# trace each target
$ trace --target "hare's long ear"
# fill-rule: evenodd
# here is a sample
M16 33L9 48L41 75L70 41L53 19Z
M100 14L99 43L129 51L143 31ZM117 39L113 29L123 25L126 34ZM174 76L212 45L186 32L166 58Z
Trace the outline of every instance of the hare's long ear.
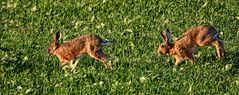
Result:
M165 43L169 43L170 39L170 33L168 29L166 29L166 33L165 35L162 31L161 33L161 37L162 36Z
M56 32L56 34L54 34L54 38L53 42L56 43L58 43L61 36L61 33L60 32Z
M169 43L170 41L170 36L171 34L169 30L170 29L166 29L166 42Z

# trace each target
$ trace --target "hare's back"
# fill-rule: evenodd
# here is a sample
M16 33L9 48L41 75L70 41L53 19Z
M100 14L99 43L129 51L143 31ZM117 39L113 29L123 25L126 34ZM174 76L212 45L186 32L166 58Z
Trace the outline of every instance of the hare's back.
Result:
M193 27L184 33L183 32L183 37L186 36L195 40L195 41L198 40L203 40L216 36L214 35L218 35L218 34L217 30L213 27L211 26L203 25L201 26Z
M200 46L203 46L209 43L211 43L209 42L215 40L215 36L216 37L218 36L218 32L217 31L214 27L205 25L201 25L203 26L194 27L190 29L186 32L185 31L184 36L187 36L193 38L196 43Z
M98 36L99 35L89 34L89 35L85 35L77 37L75 40L77 42L84 42L86 44L90 44L99 45L103 42L105 41Z

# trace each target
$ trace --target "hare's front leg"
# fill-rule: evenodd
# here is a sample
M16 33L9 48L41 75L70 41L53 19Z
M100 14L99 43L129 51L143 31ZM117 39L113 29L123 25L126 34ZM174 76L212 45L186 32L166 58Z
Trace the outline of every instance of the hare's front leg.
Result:
M192 63L190 64L195 64L195 60L193 54L187 54L186 57L188 59L190 59L188 60Z
M176 60L175 59L175 63L173 67L176 68L178 65L180 63L184 60L181 56L177 55L174 56Z
M62 67L68 64L70 61L66 60L63 60L59 59L61 60L61 64L60 64Z

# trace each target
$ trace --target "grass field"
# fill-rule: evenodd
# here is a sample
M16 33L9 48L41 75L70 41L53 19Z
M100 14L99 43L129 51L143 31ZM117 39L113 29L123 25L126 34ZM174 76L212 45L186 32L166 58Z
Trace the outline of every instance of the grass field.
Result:
M17 94L54 94L58 95L73 94L79 95L86 94L90 95L95 94L101 94L105 95L110 94L192 94L234 95L239 94L239 46L239 0L206 0L202 1L196 0L179 0L175 1L161 0L86 0L41 0L37 1L33 0L2 0L0 11L0 95ZM214 47L203 47L198 49L195 55L197 61L195 65L190 65L189 61L184 61L177 69L173 69L174 59L170 56L157 57L156 50L163 39L160 36L160 32L168 28L172 31L173 38L178 37L189 28L193 26L203 25L204 24L215 26L220 33L220 35L225 41L225 46L227 57L223 60L217 59ZM48 55L47 48L52 40L52 34L60 30L63 35L61 42L67 41L79 35L90 34L97 34L103 38L108 40L112 40L114 44L104 48L105 52L112 57L113 69L105 69L101 62L95 60L86 55L77 59L79 62L75 71L61 69L57 57Z

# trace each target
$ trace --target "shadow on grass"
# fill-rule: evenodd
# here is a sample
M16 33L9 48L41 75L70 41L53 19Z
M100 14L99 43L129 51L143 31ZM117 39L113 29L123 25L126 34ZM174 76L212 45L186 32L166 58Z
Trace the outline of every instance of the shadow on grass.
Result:
M31 65L33 64L28 63L26 58L25 60L22 55L24 54L13 50L9 48L0 47L0 51L6 52L6 55L8 56L2 57L0 59L1 63L0 64L1 65L3 66L3 70L0 70L1 72L5 72L9 73L9 72L13 73L17 73L22 72L26 70L28 70L32 71L34 68L32 67L35 67Z
M9 73L9 72L14 73L18 73L28 70L31 72L35 69L34 68L33 64L32 64L27 61L29 60L25 58L21 58L23 57L19 55L23 55L20 53L16 53L18 54L13 54L5 58L0 59L2 62L0 63L4 68L4 70L2 71Z
M239 59L239 52L226 52L226 58L223 60L227 62L226 64L233 64L238 66L236 67L239 67L239 63L238 65Z
M0 51L4 51L5 52L10 51L10 49L6 48L0 47Z
M226 55L227 53L225 60L224 58L225 64L226 65L231 64L231 66L232 66L230 70L229 69L230 74L234 75L238 75L239 73L239 69L238 71L239 67L239 52L227 52Z
M220 60L221 61L220 64L221 62L224 66L225 68L226 66L227 65L231 65L231 69L228 71L233 75L238 75L239 73L239 69L238 71L239 67L239 52L226 52L225 58L223 59L219 59L216 55L208 56L202 56L204 57L200 59L203 59L201 60L205 62L209 60L216 60L214 61Z

